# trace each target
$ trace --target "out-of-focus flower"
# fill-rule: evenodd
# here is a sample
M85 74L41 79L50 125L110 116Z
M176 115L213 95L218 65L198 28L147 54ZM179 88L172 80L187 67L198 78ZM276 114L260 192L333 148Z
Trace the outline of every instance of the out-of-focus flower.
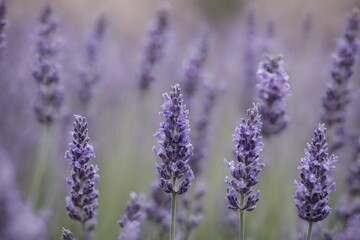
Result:
M344 125L346 117L346 107L350 101L350 89L349 80L353 74L353 65L354 65L359 47L359 43L360 17L359 9L354 9L348 19L342 38L339 39L336 51L332 57L333 62L330 70L332 79L327 86L325 94L322 99L323 110L321 116L321 121L325 123L329 130L329 144L330 150L335 150L340 148L344 143L346 136Z
M359 214L351 217L347 223L347 226L344 232L340 233L336 235L336 240L355 240L359 238L360 234L360 216Z
M266 55L264 60L260 64L257 74L259 81L258 85L259 111L262 117L263 125L262 131L264 136L268 136L280 133L282 131L286 128L288 122L288 118L285 112L285 98L290 95L290 86L288 82L289 78L285 70L283 58L281 55L272 56L274 55Z
M58 67L56 63L56 56L58 52L57 46L56 31L58 27L58 24L53 15L53 11L50 5L46 5L40 17L40 26L36 46L36 63L35 68L32 74L38 85L38 91L34 109L36 115L39 122L46 124L51 124L59 115L64 99L64 94L60 82Z
M143 54L141 62L139 78L140 83L140 87L143 91L148 89L150 85L155 79L154 73L156 65L161 61L164 55L164 50L167 39L167 34L169 26L169 12L167 8L163 7L157 10L155 18L149 29L148 34L143 51Z
M8 24L7 15L7 7L6 0L2 0L0 4L0 54L6 46L6 35L5 31Z

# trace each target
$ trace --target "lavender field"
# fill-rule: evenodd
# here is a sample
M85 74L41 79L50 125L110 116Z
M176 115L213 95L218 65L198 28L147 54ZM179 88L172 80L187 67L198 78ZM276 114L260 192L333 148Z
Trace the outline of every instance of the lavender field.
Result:
M0 0L0 240L32 240L55 239L101 240L105 239L134 240L233 240L355 240L360 239L360 74L360 2L353 0L286 1L196 0L121 0L86 1L54 0Z

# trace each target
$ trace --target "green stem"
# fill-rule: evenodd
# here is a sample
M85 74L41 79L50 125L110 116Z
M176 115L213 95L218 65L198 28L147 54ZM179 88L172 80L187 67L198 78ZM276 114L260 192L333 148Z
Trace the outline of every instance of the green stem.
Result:
M43 188L43 183L45 179L48 162L49 150L49 143L51 130L51 126L50 125L46 125L43 130L44 130L39 154L35 163L34 166L32 173L33 173L32 177L30 180L30 184L29 190L30 190L29 194L35 207L36 208L40 207L42 201L40 201L41 197L39 196L46 197L42 194Z
M240 230L239 239L241 240L245 240L245 212L244 210L240 210L239 212L240 220L239 229L240 227L239 232ZM244 195L241 195L240 202L240 206L243 206L244 199Z
M171 225L170 240L174 240L175 238L175 217L176 211L175 213L176 207L176 193L174 192L172 192L171 207ZM174 177L172 177L172 180L173 188L175 188L176 178Z
M305 239L310 240L311 240L312 236L312 232L313 222L312 223L310 220L308 229L307 238Z

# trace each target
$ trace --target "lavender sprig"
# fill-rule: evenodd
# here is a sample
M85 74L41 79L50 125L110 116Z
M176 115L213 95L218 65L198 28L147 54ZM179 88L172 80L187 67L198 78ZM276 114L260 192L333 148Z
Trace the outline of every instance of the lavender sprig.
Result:
M91 239L91 234L96 225L96 214L98 207L98 200L99 192L96 190L95 185L99 179L97 164L96 166L88 163L95 158L95 154L92 145L89 144L88 129L88 125L85 117L75 115L75 119L73 131L71 132L73 139L71 143L69 144L70 148L65 154L65 158L71 161L71 177L67 178L67 182L71 188L70 195L66 197L66 209L69 217L81 223L83 235L85 240Z
M36 45L36 65L32 74L38 85L38 90L37 97L34 108L35 113L39 122L49 125L59 116L64 99L64 94L60 82L58 67L56 63L56 56L58 52L57 46L56 31L58 27L58 24L53 15L52 9L50 5L46 5L40 17L40 28L38 33L38 37Z
M188 112L184 103L179 84L172 86L172 92L163 94L164 100L161 113L165 118L165 122L161 122L159 131L154 135L159 139L158 142L161 148L157 149L155 146L153 149L154 154L158 156L162 161L161 163L156 165L157 171L160 177L160 187L164 192L172 194L171 214L172 218L171 223L171 230L170 239L173 240L175 236L175 213L176 195L180 195L188 191L189 188L194 177L193 173L188 163L189 160L192 155L192 150L193 148L190 142L190 130L188 118ZM176 183L178 180L182 180L178 187L176 187Z
M332 79L327 86L325 94L322 99L323 110L321 116L321 121L327 125L329 130L329 144L330 150L336 150L342 147L344 143L346 135L344 124L346 117L346 107L350 101L350 89L349 80L353 74L353 66L356 60L357 53L359 49L359 38L358 38L360 27L360 14L358 9L354 9L349 17L342 37L338 42L336 51L332 57L333 62L330 70Z
M8 24L7 15L7 9L6 0L2 0L0 4L0 53L2 53L2 52L6 46L6 36L5 31Z
M121 235L119 236L118 240L140 240L141 238L141 224L143 220L143 206L144 196L142 195L136 195L138 194L132 192L130 195L130 200L127 205L124 216L122 218L118 223L122 229Z
M189 58L185 63L184 67L182 80L184 92L184 97L187 99L188 103L192 103L192 101L194 94L197 90L201 79L203 74L203 70L207 59L209 43L208 42L208 35L204 34L198 43L196 47L192 52L191 56Z
M227 194L226 198L228 202L228 208L232 210L240 212L240 239L245 240L244 223L244 215L245 211L250 211L254 210L259 199L259 191L253 192L252 187L256 185L259 182L257 176L265 165L264 163L259 162L263 146L261 132L262 123L260 115L256 105L251 109L247 109L247 119L242 118L239 127L236 128L233 137L236 146L235 155L237 162L236 164L234 161L228 162L225 158L224 162L230 170L233 179L227 176L224 181L231 187L227 187Z
M108 23L104 14L100 14L96 20L94 28L88 41L86 46L85 63L84 68L80 74L80 81L81 85L78 91L79 93L79 98L83 105L86 106L89 104L94 94L94 85L100 80L101 74L99 67L99 59Z
M328 205L328 194L335 191L336 185L333 181L331 183L330 172L338 158L334 155L328 156L328 145L326 137L326 129L324 124L319 124L315 130L310 144L307 144L307 148L305 150L305 157L301 159L300 165L298 169L300 170L300 182L296 181L294 183L296 190L294 197L295 206L296 206L299 217L309 223L309 229L307 239L311 239L312 227L314 222L322 221L328 216L332 209Z
M148 89L151 83L155 80L154 72L155 66L163 59L165 45L167 41L167 34L169 26L169 13L167 8L163 7L156 12L156 16L152 24L149 29L147 38L145 43L143 55L141 62L139 79L140 83L140 89L144 91Z
M286 128L288 121L288 117L285 112L285 98L290 95L290 86L288 82L289 78L284 68L284 63L282 55L273 56L271 55L266 55L264 61L260 63L257 74L259 81L258 86L259 110L262 117L263 125L262 131L265 136L268 136L280 133L282 131Z

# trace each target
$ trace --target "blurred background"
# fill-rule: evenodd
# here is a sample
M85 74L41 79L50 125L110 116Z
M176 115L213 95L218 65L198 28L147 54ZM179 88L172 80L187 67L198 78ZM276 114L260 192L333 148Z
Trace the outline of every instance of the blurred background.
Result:
M153 136L163 118L158 114L162 101L162 92L170 92L170 86L181 81L185 62L197 41L205 33L209 33L209 52L205 67L205 77L222 90L215 106L208 135L209 141L205 171L207 189L204 221L195 229L191 239L234 239L237 234L237 227L232 225L224 199L226 192L224 179L229 173L223 162L224 158L231 159L234 146L231 135L248 108L256 101L256 68L266 52L283 55L286 69L290 77L291 95L287 100L286 110L291 119L287 129L280 134L264 141L263 161L268 165L259 176L261 198L255 211L247 214L247 239L294 239L305 229L298 217L293 202L294 180L299 178L297 167L304 154L303 150L320 118L321 98L330 79L331 54L335 51L337 38L341 36L347 16L351 9L360 5L360 1L342 0L254 0L250 1L232 0L180 0L164 1L142 0L55 0L51 1L31 0L7 0L8 10L7 44L0 61L0 145L9 160L13 165L22 200L32 207L34 212L48 219L48 234L46 239L59 239L62 225L78 233L80 227L67 217L64 198L70 193L65 179L70 173L69 162L63 158L71 138L69 132L72 128L73 114L82 114L88 118L90 142L96 151L96 162L100 169L98 224L95 233L95 239L116 239L120 231L117 223L124 211L131 191L148 194L155 175L155 162L159 162L150 149L158 142ZM37 91L37 85L31 74L34 68L35 46L41 11L48 1L51 5L58 21L60 81L64 89L64 107L60 118L52 126L51 134L47 139L47 174L38 192L28 193L30 176L43 145L44 126L37 121L33 109ZM170 8L169 32L162 60L156 68L155 79L146 95L139 90L138 74L147 33L157 9L164 4ZM87 41L99 12L105 14L108 26L99 56L101 75L90 106L85 110L78 101L79 75L84 61ZM331 197L331 206L335 208L340 203L351 151L350 144L338 153L340 157L335 173L338 189ZM350 81L354 89L346 123L350 132L356 135L360 129L358 121L360 110L357 104L360 98L358 69ZM202 102L200 98L204 94L201 89L190 115L190 126L199 116ZM247 71L249 64L246 53L251 48L253 52L253 79L248 79ZM30 201L35 195L42 197L51 195L52 203L48 205L40 200L38 206ZM334 213L324 224L329 229L336 227L336 217ZM253 23L249 38L249 13L253 13ZM143 239L156 239L146 234Z

